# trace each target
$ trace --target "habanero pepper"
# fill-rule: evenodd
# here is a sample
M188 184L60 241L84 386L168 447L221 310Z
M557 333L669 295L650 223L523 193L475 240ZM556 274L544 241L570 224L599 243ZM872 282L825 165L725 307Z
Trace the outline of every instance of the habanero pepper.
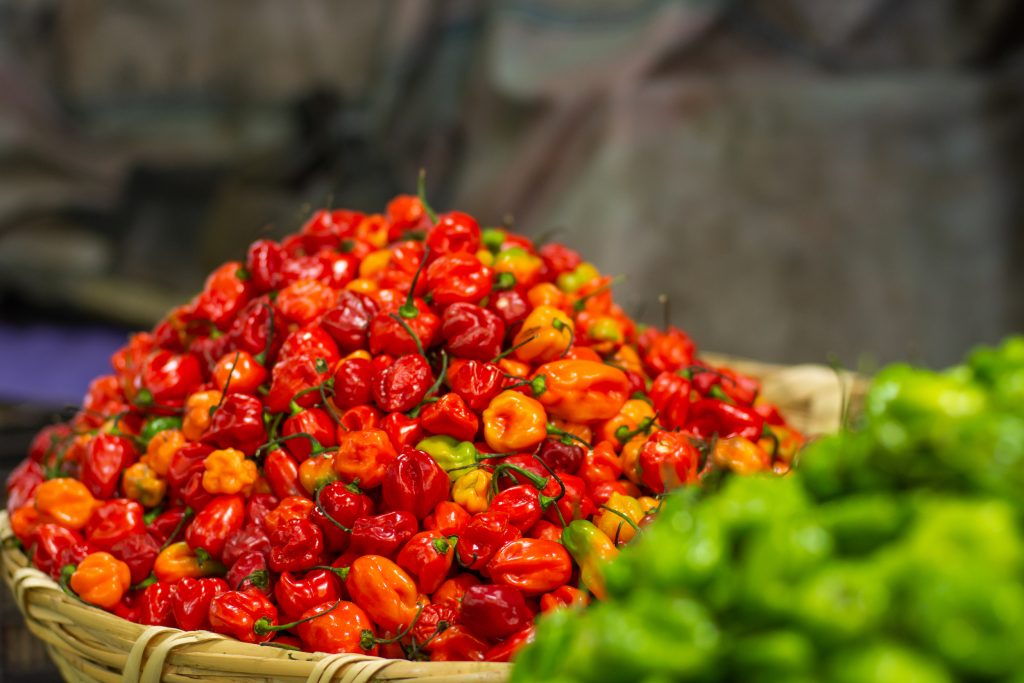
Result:
M458 252L438 256L425 270L425 282L435 304L440 307L450 306L456 304L475 304L488 295L492 289L493 271L482 263L473 253Z
M547 363L538 368L531 379L544 375L546 390L537 398L550 414L577 424L613 418L622 408L629 397L630 383L623 371L603 363L585 360L563 360Z
M147 508L154 508L162 502L167 490L167 483L148 465L142 462L138 462L125 469L122 478L121 486L125 496L130 499L137 501Z
M279 352L279 360L297 356L302 356L321 359L329 366L333 367L340 358L340 352L333 338L319 324L310 324L296 330L287 336Z
M646 512L636 498L615 492L611 494L607 500L593 518L593 523L618 545L628 543L636 534Z
M228 538L243 528L245 517L245 499L241 494L217 496L204 508L199 512L186 529L185 539L190 547L197 551L201 549L215 560L220 560Z
M377 555L393 558L400 548L419 530L417 522L411 513L403 511L394 511L372 516L359 517L352 525L349 552L356 554Z
M656 493L663 493L683 485L696 483L700 458L700 452L693 442L691 435L685 432L671 432L661 431L651 435L639 450L638 464L641 482Z
M128 438L107 434L99 434L90 441L83 458L80 476L81 481L97 499L111 499L118 487L122 472L137 460L138 455L133 443Z
M715 433L721 438L740 437L754 441L760 439L764 432L765 419L752 408L748 408L717 399L701 399L690 404L688 428L700 438L709 439Z
M352 562L345 584L346 589L354 602L365 610L370 619L382 629L396 632L411 624L416 615L419 596L416 584L404 570L388 558L374 555L363 555Z
M411 418L399 412L392 412L383 418L380 426L387 434L394 447L400 452L413 446L423 438L423 431L418 418Z
M378 654L373 624L366 612L355 603L346 601L336 601L331 603L325 602L309 609L301 614L294 629L309 650L334 654L339 653L353 653L374 656Z
M36 489L45 479L43 468L37 461L27 458L11 471L6 480L5 489L7 496L6 508L9 513L32 502L34 498Z
M338 446L333 460L336 473L348 484L357 481L361 487L369 489L377 487L382 483L388 465L397 458L397 454L385 431L378 429L368 429L340 434Z
M336 305L322 316L320 324L334 340L341 351L350 352L367 348L370 323L380 310L374 300L367 295L346 290L338 293Z
M496 364L474 360L470 360L459 364L453 363L454 370L450 372L447 379L452 390L455 394L459 395L470 409L478 413L483 411L494 397L500 392L506 381L503 371Z
M303 408L312 407L322 400L317 388L330 378L329 366L325 362L317 363L317 358L309 355L297 355L277 362L273 368L270 390L266 397L266 406L269 411L275 413L289 412L293 403ZM260 404L260 414L262 417L262 404Z
M299 483L299 466L283 449L273 449L265 457L263 463L263 474L275 496L281 498L306 495L305 489Z
M506 638L499 643L488 650L485 654L484 661L491 662L510 662L522 648L535 640L535 626L532 624Z
M198 391L188 396L185 402L181 432L183 437L182 441L199 441L210 425L213 411L220 403L223 396L222 392L215 390L207 390L205 391Z
M328 454L306 459L298 466L298 481L304 491L300 494L291 494L296 495L312 496L320 489L329 484L338 480L338 475L334 470L333 457ZM273 488L273 481L265 466L265 473Z
M446 254L459 252L473 254L480 248L481 232L478 223L473 217L463 212L453 211L438 216L435 223L428 232L425 239L425 245L429 248L431 256L436 257Z
M606 595L602 569L605 564L618 555L618 550L608 536L590 521L580 519L570 522L562 532L562 544L569 552L580 568L580 578L583 585L599 599L604 599Z
M532 595L549 592L568 582L572 575L573 565L568 551L559 542L530 538L521 538L508 543L498 550L486 566L487 573L496 584L512 586L525 594Z
M482 584L469 587L463 596L461 602L461 624L470 632L489 639L502 639L532 624L533 614L527 605L522 593L515 587L507 585Z
M446 500L437 504L433 511L423 520L423 526L425 530L435 530L446 536L458 535L471 518L470 514L456 502Z
M110 610L120 601L130 586L131 574L128 565L106 552L95 552L85 557L74 569L70 577L70 587L83 601Z
M268 566L267 556L261 552L255 551L249 551L241 554L229 568L225 578L230 588L237 591L245 591L252 590L260 592L268 596L272 594L274 578Z
M259 447L268 440L263 419L263 403L256 397L239 393L233 393L225 397L219 408L215 409L211 417L209 426L201 438L202 443L221 449L236 449L248 456L253 455Z
M169 544L159 552L154 562L153 571L157 580L172 583L181 578L188 576L195 578L221 574L226 570L220 563L204 557L192 550L185 541Z
M334 306L335 300L335 294L333 289L315 279L297 279L280 290L274 302L275 309L287 320L303 325L313 321Z
M321 563L324 549L323 533L319 527L307 518L286 520L268 534L271 545L269 559L269 567L276 572L307 570Z
M526 451L531 450L543 441L547 435L547 416L544 406L537 400L511 390L506 390L493 398L483 413L483 426L484 438L488 446L496 452Z
M57 524L46 523L38 526L34 536L35 540L31 548L32 563L38 569L48 574L55 580L59 580L64 566L68 564L75 564L97 549L91 547L80 534Z
M346 432L353 432L368 429L375 429L379 427L382 415L379 410L370 405L361 405L346 410L340 417L338 426L336 430L336 434L342 434Z
M209 630L211 626L209 619L210 604L215 597L229 591L229 586L225 580L217 577L203 578L184 577L177 582L172 596L171 603L174 619L178 627L184 630Z
M574 337L574 324L570 317L560 310L549 306L537 306L525 319L520 330L513 340L514 356L520 360L529 363L545 363L563 356L572 344Z
M252 643L267 642L275 636L273 631L258 632L256 625L260 620L266 620L274 624L278 617L277 607L260 591L250 589L245 591L227 591L212 598L209 608L209 620L212 630L218 633L229 635L243 642Z
M375 373L371 382L371 389L374 400L381 409L388 412L408 412L421 403L426 396L434 382L434 375L427 360L421 355L414 353L399 358L391 364Z
M230 391L252 394L266 381L268 374L263 365L259 363L253 355L243 349L223 355L214 366L212 373L213 385L221 392Z
M181 406L188 395L198 388L202 381L202 370L198 361L193 355L180 355L164 350L156 350L146 357L135 379L136 383L133 404L143 407L153 406L160 408Z
M418 520L423 519L441 502L448 498L450 481L447 474L437 461L425 452L411 448L404 451L387 465L382 482L381 493L384 504L388 509L409 511Z
M375 316L371 322L369 332L369 350L373 355L384 354L397 357L418 352L420 345L425 350L431 348L435 342L440 329L440 320L425 302L419 299L414 299L411 304L416 313L411 317L406 318L395 305L384 307Z
M693 364L695 349L695 345L688 335L674 327L669 327L664 333L651 327L637 339L638 345L641 352L644 365L651 377L666 371L673 372Z
M467 406L462 398L457 393L448 393L435 402L425 406L420 413L419 419L422 428L426 433L447 435L462 441L472 440L479 430L479 419Z
M736 436L728 438L720 438L716 440L712 449L710 460L715 466L728 469L738 474L745 475L769 470L771 466L771 455L755 443L743 437Z
M325 411L318 408L308 408L286 417L281 426L281 434L284 438L299 434L305 434L312 438L323 447L328 448L336 445L336 430L332 417ZM284 450L299 464L310 456L313 450L313 442L308 438L290 438L282 442Z
M521 537L521 532L516 527L511 525L509 516L503 512L489 511L474 515L461 532L456 549L457 561L465 568L478 571L484 568L497 551L506 544Z
M128 565L131 573L131 584L135 585L140 583L150 576L156 558L161 550L157 541L149 533L136 533L125 536L110 546L109 552L117 558Z
M141 533L145 531L144 512L141 505L134 500L122 499L114 499L105 501L96 507L85 529L86 539L99 550L109 551L114 544L131 534Z
M542 518L543 510L540 500L540 494L536 488L529 484L523 484L504 489L492 498L487 509L493 512L503 512L509 516L509 523L525 534L530 529Z
M483 512L489 508L489 492L491 487L492 477L490 472L479 468L467 471L454 481L451 488L451 497L454 502L460 505L468 512L472 514Z
M338 552L346 549L350 542L352 528L356 520L362 517L374 515L374 503L370 498L350 485L339 482L332 482L317 490L315 503L308 514L309 519L319 526L323 532L327 546L333 552Z
M145 625L172 627L176 626L173 608L173 596L176 588L168 583L156 582L147 586L143 591L138 603L138 623Z
M445 342L445 347L453 357L482 361L488 361L499 355L505 335L505 324L498 315L482 307L468 303L454 303L445 309L441 321L440 333Z
M344 360L335 367L333 378L333 402L342 410L369 403L372 398L371 386L372 374L372 365L369 359L358 357Z
M66 478L49 479L41 484L35 489L35 510L46 518L50 519L67 528L74 530L80 530L85 527L98 503L88 488L81 482L76 479Z
M324 604L332 604L341 598L342 594L336 572L326 569L314 568L300 578L287 571L282 573L274 589L274 597L284 617L289 621L300 619L303 613L312 608Z
M410 538L403 546L395 558L396 564L407 572L415 581L420 592L426 594L433 593L448 576L454 560L454 542L439 531L423 531Z

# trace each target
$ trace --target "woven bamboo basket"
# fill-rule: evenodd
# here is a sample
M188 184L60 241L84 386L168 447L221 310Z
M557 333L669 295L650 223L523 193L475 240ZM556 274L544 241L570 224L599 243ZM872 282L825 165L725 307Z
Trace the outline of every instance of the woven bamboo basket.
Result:
M252 683L263 681L326 683L365 683L371 681L405 681L471 683L498 683L507 680L511 664L463 662L414 662L348 654L333 655L297 652L248 644L205 631L185 632L174 628L140 626L83 603L64 593L48 576L30 566L27 556L10 542L12 535L6 514L0 513L3 579L13 593L30 631L41 640L66 681L80 683L144 682L193 683L200 679L217 683ZM867 383L861 378L818 365L780 366L709 355L704 358L714 363L724 363L761 380L765 397L777 404L793 425L812 436L834 431L840 426L844 405L857 412Z

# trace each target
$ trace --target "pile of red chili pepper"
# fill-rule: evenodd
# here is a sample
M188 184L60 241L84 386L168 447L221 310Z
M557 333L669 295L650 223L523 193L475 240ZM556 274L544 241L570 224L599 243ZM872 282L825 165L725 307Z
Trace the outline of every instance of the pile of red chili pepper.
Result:
M112 358L113 374L96 378L72 420L44 429L6 485L12 529L34 564L79 599L138 623L215 631L248 642L326 652L350 652L417 659L505 661L532 636L534 615L603 596L599 568L654 517L661 494L721 470L785 472L802 439L758 393L758 383L738 373L698 361L691 338L678 329L659 330L635 324L612 300L613 280L564 245L540 245L457 212L436 215L420 194L392 199L383 215L321 209L291 237L253 242L244 262L228 262L211 273L202 292L146 333L135 334Z

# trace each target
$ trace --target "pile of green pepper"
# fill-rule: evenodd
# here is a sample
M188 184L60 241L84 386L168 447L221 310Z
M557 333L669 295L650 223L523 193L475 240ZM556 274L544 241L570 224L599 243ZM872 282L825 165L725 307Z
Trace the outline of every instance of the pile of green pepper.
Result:
M667 498L657 520L603 570L608 599L585 610L562 609L540 620L535 642L520 654L512 681L702 681L880 683L950 683L954 681L1024 683L1024 336L972 353L964 364L940 373L899 365L887 367L875 378L857 427L815 442L803 452L797 472L788 477L734 477L713 488L683 490Z

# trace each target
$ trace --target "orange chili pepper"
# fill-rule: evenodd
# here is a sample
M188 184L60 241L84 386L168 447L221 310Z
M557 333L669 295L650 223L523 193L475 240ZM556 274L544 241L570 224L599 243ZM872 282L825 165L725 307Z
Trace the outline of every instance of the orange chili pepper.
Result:
M639 485L643 482L643 472L640 463L640 450L647 443L648 435L641 433L631 438L621 449L620 458L623 474L633 483Z
M493 268L496 273L511 273L519 285L529 287L535 282L538 274L543 265L542 258L530 253L521 247L510 247L495 255L493 263Z
M172 583L186 577L198 578L222 574L227 570L222 564L209 558L208 554L193 551L184 540L170 545L160 551L154 562L153 570L156 577L159 581Z
M268 376L266 368L256 360L254 356L246 351L240 350L235 352L226 354L219 359L212 372L214 385L221 391L227 390L244 393L254 393L266 380Z
M163 498L167 489L167 483L148 465L142 462L138 462L128 467L122 475L122 487L126 497L137 501L145 507L150 508L157 506Z
M256 463L252 460L246 459L243 452L230 448L213 451L204 460L205 471L202 478L203 488L208 492L214 494L233 494L241 492L248 494L251 490L259 475Z
M536 370L531 380L541 375L545 377L546 390L538 398L550 414L575 422L587 422L610 419L618 413L630 395L630 383L624 372L608 365L590 360L563 360L547 363Z
M653 427L655 416L654 408L648 402L638 399L632 399L625 402L617 415L610 419L601 426L601 433L604 439L619 447L635 435Z
M512 343L516 347L515 356L520 360L532 363L542 363L554 360L562 356L570 347L574 339L575 326L571 318L562 311L551 306L543 305L535 308L524 321L521 329Z
M587 425L568 421L555 417L550 420L556 428L578 438L581 442L590 443L593 441L593 430Z
M547 415L541 403L514 390L505 390L493 399L483 413L484 437L487 444L495 452L529 451L547 437Z
M508 357L505 357L498 361L498 367L506 374L513 377L519 377L524 378L529 375L532 369L531 365Z
M139 460L151 468L161 477L167 476L171 460L175 454L186 442L185 434L181 430L175 429L167 429L159 432L151 438L148 444L146 454Z
M371 294L377 292L379 288L378 284L374 281L362 278L356 278L345 285L344 289L347 290L364 294Z
M351 563L345 586L352 600L364 610L377 625L386 630L397 631L409 625L416 616L419 596L416 584L410 576L396 564L385 557L376 555L363 555Z
M594 524L610 538L619 545L629 542L636 534L635 525L638 525L645 515L645 510L636 498L615 492L595 515L593 519Z
M311 496L319 489L328 484L338 480L338 475L334 469L334 461L331 454L322 454L321 456L308 458L299 465L299 483Z
M128 565L107 552L95 552L85 557L76 567L70 578L70 587L83 601L109 610L119 603L131 584L131 572Z
M88 489L78 479L66 478L56 478L43 482L35 491L35 507L42 515L50 517L59 524L73 530L80 530L86 525L98 503Z
M34 541L39 527L43 524L53 522L29 504L16 509L10 513L9 520L13 533L25 548L29 548Z
M565 301L565 296L553 283L541 283L531 288L527 293L527 299L533 308L543 305L561 309Z
M182 424L182 431L186 439L193 441L199 440L210 424L213 410L221 400L222 392L215 390L194 392L186 399Z
M771 467L771 459L768 453L756 444L743 437L733 437L717 440L712 451L712 459L715 464L721 467L726 467L738 474L744 475L767 470Z
M492 477L491 473L481 469L475 469L458 477L452 485L451 492L451 499L472 514L483 512L487 509L489 504L488 493Z
M292 519L306 519L315 507L314 501L302 496L290 496L281 500L275 508L267 514L264 520L264 527L268 534L272 534L286 522Z
M386 432L380 429L364 429L339 434L338 448L333 461L335 470L348 484L357 480L362 488L373 488L381 484L387 465L397 457L397 453Z
M643 375L644 369L639 355L632 345L623 345L618 348L612 357L611 360L621 367L628 371Z

